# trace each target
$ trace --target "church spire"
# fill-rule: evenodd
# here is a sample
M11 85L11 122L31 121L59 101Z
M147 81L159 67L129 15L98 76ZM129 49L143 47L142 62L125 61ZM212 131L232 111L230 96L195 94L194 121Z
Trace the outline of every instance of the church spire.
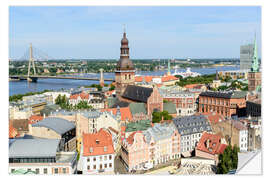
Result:
M258 57L257 52L258 54L257 49L256 35L255 33L254 46L254 50L252 63L251 72L258 72L259 70L259 66Z

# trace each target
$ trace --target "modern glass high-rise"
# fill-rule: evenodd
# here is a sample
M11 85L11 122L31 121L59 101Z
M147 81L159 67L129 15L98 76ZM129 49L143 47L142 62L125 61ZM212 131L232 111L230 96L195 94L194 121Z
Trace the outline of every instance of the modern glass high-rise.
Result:
M248 45L244 45L240 46L240 70L249 69L251 69L252 65L252 61L254 52L253 47L254 49L254 44L246 44Z

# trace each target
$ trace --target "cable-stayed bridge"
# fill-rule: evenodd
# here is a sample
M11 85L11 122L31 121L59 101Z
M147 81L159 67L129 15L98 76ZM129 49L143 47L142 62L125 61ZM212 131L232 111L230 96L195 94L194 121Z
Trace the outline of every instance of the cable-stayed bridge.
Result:
M104 79L103 73L103 69L100 69L100 78L87 77L64 75L53 76L37 75L36 72L35 61L47 61L50 59L54 59L51 57L46 53L45 53L38 49L32 46L31 42L30 45L26 52L24 54L19 60L27 60L29 61L28 66L28 71L27 75L13 75L8 77L12 80L26 80L29 82L37 82L38 79L64 79L81 80L100 81L100 84L104 84L104 81L114 81L114 79ZM33 68L33 74L31 74L31 68Z

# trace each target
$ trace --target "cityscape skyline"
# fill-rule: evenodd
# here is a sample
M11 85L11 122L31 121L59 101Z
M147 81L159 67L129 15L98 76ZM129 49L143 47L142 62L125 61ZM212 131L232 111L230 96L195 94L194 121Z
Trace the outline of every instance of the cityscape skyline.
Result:
M261 7L148 7L100 7L10 7L9 42L9 54L10 58L20 58L24 53L28 47L30 42L38 48L43 50L52 57L58 59L70 58L97 59L119 59L119 39L123 31L123 24L126 24L126 30L130 41L131 55L131 59L172 58L240 58L240 45L253 42L254 34L256 32L258 48L258 55L261 56Z

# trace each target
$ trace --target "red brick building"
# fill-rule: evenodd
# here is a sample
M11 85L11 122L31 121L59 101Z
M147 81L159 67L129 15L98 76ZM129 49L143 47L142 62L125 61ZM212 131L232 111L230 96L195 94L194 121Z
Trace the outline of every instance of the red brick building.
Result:
M219 114L223 115L226 117L230 117L233 115L237 115L242 116L240 115L246 113L244 112L243 112L246 106L246 92L240 91L220 92L209 91L205 92L202 92L199 96L199 112L203 113L206 112L215 112Z
M248 91L254 91L258 88L256 87L261 87L261 72L249 72L248 75Z

